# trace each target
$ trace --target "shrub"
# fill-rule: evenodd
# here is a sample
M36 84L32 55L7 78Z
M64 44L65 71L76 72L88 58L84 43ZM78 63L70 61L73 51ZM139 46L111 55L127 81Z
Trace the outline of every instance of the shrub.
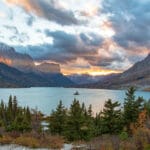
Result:
M120 133L119 138L122 140L127 140L128 138L128 133L124 131Z
M40 147L40 143L39 142L36 138L31 137L27 137L21 136L17 138L14 142L16 144L29 147L33 148L37 148Z

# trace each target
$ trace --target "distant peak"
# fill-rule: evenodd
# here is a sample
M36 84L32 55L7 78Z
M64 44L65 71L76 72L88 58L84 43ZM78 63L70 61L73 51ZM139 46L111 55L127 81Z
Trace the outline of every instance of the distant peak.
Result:
M0 51L6 51L4 52L10 51L11 52L15 52L15 49L12 47L4 43L0 42Z
M42 63L41 64L36 66L39 71L47 73L60 73L60 68L59 64L52 63L44 62Z

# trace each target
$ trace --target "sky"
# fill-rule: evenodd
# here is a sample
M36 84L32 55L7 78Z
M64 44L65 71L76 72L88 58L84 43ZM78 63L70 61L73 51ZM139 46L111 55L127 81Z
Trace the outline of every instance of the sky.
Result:
M63 74L72 74L76 73L80 74L84 73L88 73L92 75L98 75L121 72L131 67L134 63L143 59L150 51L150 0L76 0L0 0L0 42L2 42L12 46L19 52L28 54L32 56L36 63L43 62L51 62L60 64L61 70Z

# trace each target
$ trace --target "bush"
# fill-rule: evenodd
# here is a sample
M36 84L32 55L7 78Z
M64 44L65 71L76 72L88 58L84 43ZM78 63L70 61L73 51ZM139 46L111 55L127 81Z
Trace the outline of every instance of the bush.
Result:
M119 138L122 140L127 140L128 138L128 133L124 131L120 133Z
M36 148L40 147L40 143L37 139L32 137L27 137L21 136L17 138L14 142L14 143L22 146L26 146L32 148Z
M3 135L5 136L0 137L0 143L3 144L9 144L13 142L13 138L12 137L8 135Z

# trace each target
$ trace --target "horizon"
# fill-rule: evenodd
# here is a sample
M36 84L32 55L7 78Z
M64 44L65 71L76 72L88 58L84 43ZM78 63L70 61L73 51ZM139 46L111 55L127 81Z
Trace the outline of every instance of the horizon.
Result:
M40 0L0 0L0 42L5 43L10 46L14 47L17 52L29 54L34 60L34 62L46 62L55 63L60 65L61 71L64 75L75 74L88 74L93 76L110 74L115 73L120 73L131 67L135 63L145 58L150 52L150 29L149 25L150 21L149 16L150 11L148 8L150 1L148 0L131 1L107 0L89 0L88 2L84 0Z

